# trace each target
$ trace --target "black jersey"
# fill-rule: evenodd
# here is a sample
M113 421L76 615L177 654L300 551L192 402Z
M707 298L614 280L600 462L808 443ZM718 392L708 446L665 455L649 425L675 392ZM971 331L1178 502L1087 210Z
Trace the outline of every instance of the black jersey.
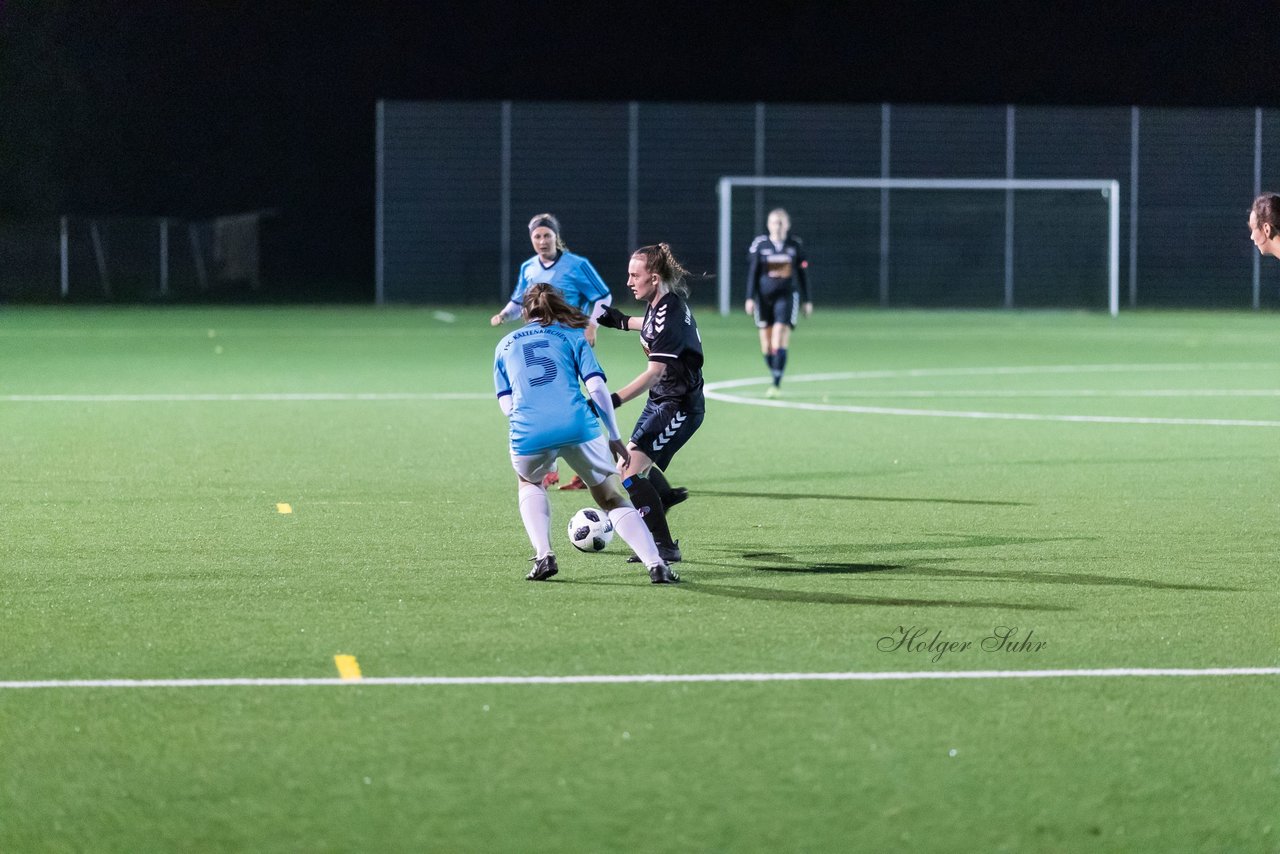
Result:
M649 360L664 363L666 369L661 379L650 389L649 396L652 401L680 401L689 411L700 412L704 410L702 367L703 355L700 335L689 306L678 294L668 293L646 309L641 330L641 341Z
M766 233L755 238L750 247L747 286L747 299L760 301L788 295L791 291L798 291L803 302L810 302L807 278L807 262L802 243L798 238L788 236L779 249Z

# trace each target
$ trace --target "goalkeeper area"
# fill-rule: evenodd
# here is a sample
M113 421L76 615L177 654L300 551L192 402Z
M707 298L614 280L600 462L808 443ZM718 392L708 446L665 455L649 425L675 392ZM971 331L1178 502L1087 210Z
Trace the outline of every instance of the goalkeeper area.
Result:
M1117 180L910 178L752 177L722 177L717 184L719 308L726 315L741 287L743 249L762 228L768 210L782 206L788 211L817 271L816 300L825 304L986 308L1043 307L1105 309L1114 317L1120 308L1120 186Z
M561 572L548 584L525 583L531 552L517 508L505 423L493 395L491 306L386 309L10 309L0 314L4 655L0 670L0 850L885 851L1274 850L1279 759L1274 732L1280 661L1275 641L1280 363L1271 313L820 310L797 328L781 398L766 399L767 376L750 319L695 307L707 357L707 420L668 473L691 496L669 514L684 555L680 585L652 586L618 539L598 555L574 551L563 530L588 493L551 490L552 532ZM601 329L596 354L616 389L645 365L636 337ZM635 401L618 410L625 431L640 413Z

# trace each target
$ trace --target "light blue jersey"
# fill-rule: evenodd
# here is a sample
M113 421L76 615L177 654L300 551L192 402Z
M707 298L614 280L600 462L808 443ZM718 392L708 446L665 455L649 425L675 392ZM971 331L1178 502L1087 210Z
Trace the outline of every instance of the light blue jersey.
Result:
M582 393L580 385L592 376L606 377L582 331L556 323L543 327L535 321L504 337L497 346L495 353L494 379L497 396L511 395L510 442L513 453L525 455L589 441L601 435L600 421Z
M510 301L520 306L525 293L530 286L540 283L547 283L559 290L569 305L590 316L593 305L611 293L590 262L584 257L565 251L549 266L544 265L539 257L535 255L522 264L518 274L516 287Z

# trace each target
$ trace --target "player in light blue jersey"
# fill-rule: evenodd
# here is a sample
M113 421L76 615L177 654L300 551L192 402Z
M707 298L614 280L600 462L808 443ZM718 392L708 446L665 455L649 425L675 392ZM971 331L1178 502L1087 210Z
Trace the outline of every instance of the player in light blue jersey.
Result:
M562 238L559 221L552 213L541 213L531 219L528 228L535 254L521 265L512 297L503 310L491 317L491 325L498 325L521 315L523 295L532 284L547 283L558 289L568 305L587 315L590 321L585 331L587 342L595 346L598 317L611 302L611 293L587 258L569 252ZM576 475L569 483L561 486L562 490L586 489L584 482ZM543 485L549 487L559 482L558 472L549 473Z
M527 580L544 582L559 572L557 562L550 544L551 508L543 478L555 469L558 458L563 458L583 480L597 504L606 511L615 530L646 564L653 584L673 583L679 580L662 559L652 535L623 488L614 461L615 456L627 465L631 456L620 435L605 375L585 337L586 316L567 304L560 292L548 283L532 285L524 295L522 312L526 325L503 338L495 350L494 381L499 405L509 420L510 456L517 475L519 511L536 556ZM584 397L580 385L585 385L592 402ZM601 434L602 423L609 440Z
M524 262L520 267L514 292L506 306L491 318L491 325L495 326L521 316L523 295L532 284L548 283L560 291L566 303L589 317L589 322L585 332L588 343L594 346L596 338L597 320L604 307L611 304L611 292L586 257L570 253L560 235L560 225L555 216L548 212L534 216L528 227L535 255Z

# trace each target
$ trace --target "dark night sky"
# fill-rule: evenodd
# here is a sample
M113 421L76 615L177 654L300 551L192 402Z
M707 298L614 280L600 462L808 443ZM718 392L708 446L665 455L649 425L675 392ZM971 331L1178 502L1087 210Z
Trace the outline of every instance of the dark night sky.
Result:
M947 2L779 3L748 13L746 4L680 3L491 2L398 4L201 2L82 4L59 0L0 1L0 217L14 218L71 213L202 215L266 207L281 209L281 247L291 270L341 280L348 296L363 298L372 292L373 120L376 99L460 99L1078 104L1279 107L1280 3L1044 3Z

